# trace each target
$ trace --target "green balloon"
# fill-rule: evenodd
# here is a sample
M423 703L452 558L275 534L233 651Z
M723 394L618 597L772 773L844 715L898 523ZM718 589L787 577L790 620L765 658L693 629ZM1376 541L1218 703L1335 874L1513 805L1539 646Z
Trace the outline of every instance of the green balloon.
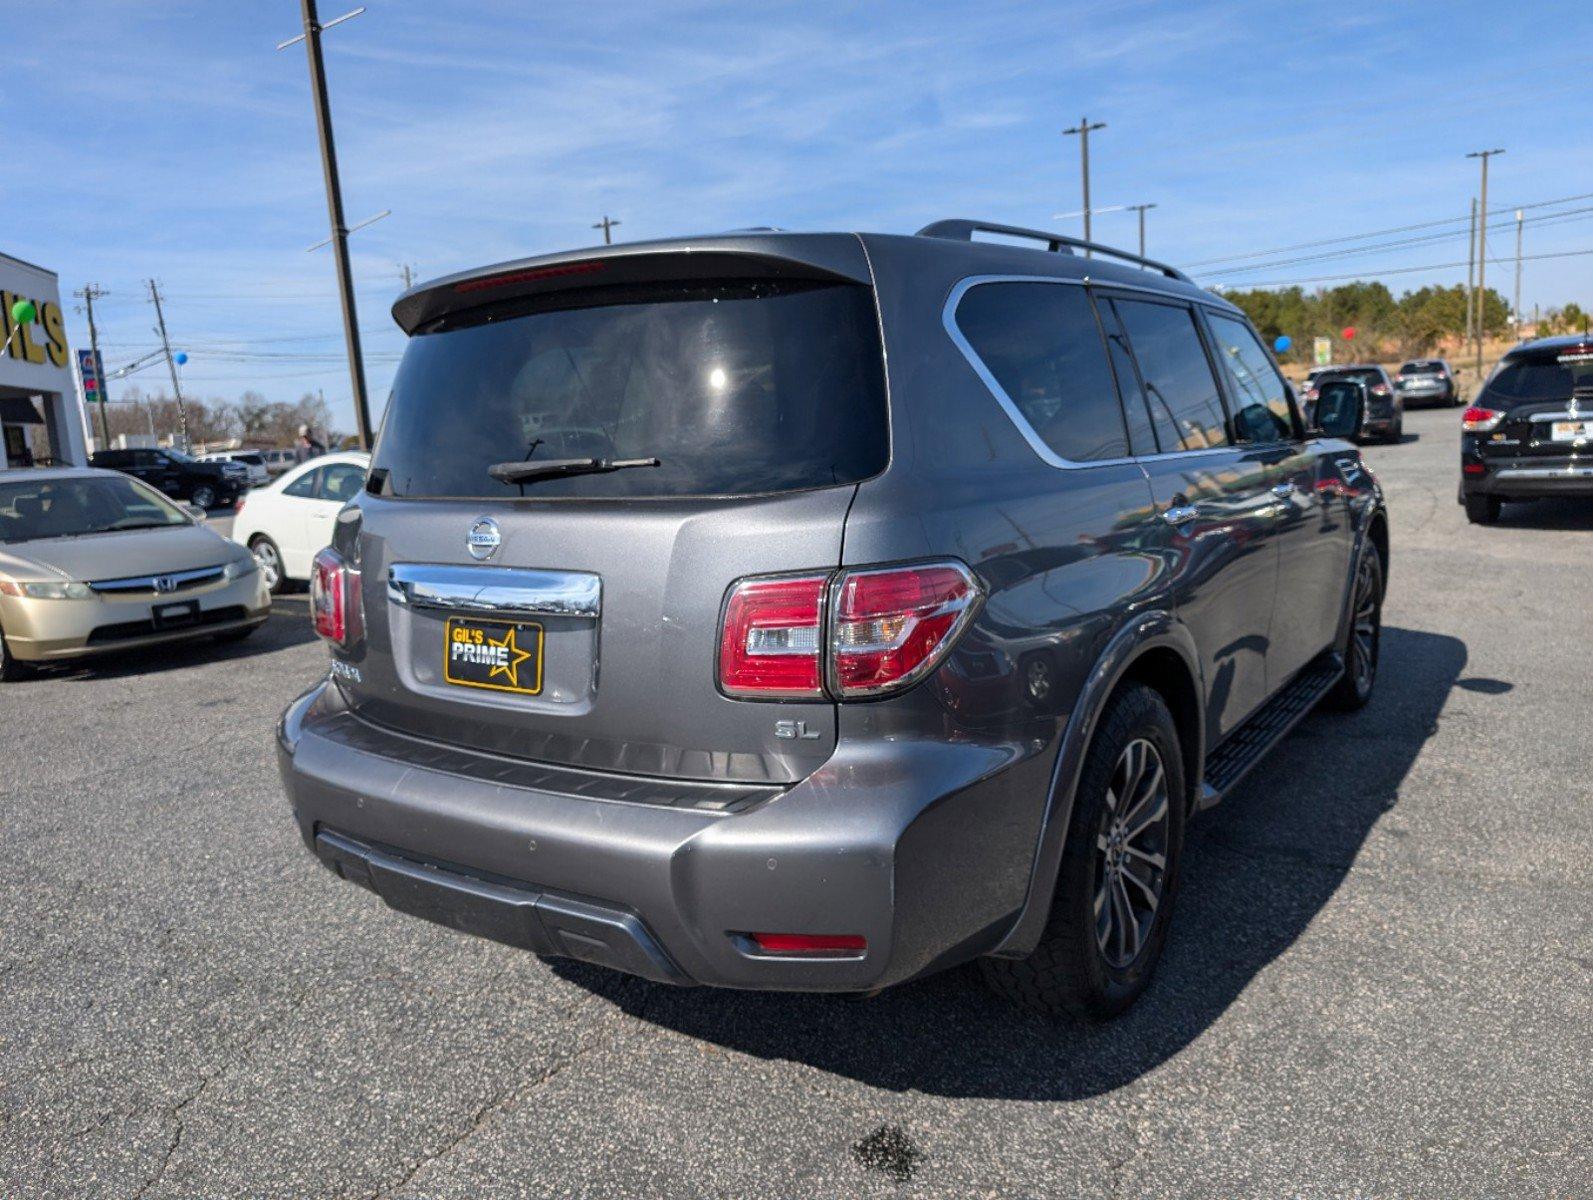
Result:
M24 325L33 323L37 316L37 308L31 300L19 299L12 305L11 314L15 323Z

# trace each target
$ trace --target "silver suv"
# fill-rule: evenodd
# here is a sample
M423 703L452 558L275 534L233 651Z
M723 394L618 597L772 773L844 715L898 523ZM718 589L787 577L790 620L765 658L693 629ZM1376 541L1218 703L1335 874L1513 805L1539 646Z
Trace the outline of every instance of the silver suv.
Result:
M1365 393L1349 387L1322 398L1314 430L1243 314L1168 266L1046 233L947 220L911 236L754 232L584 250L475 270L416 287L394 305L409 338L365 491L338 516L333 544L316 559L311 604L332 672L286 711L279 730L281 770L304 841L325 865L400 910L530 949L673 983L862 993L980 957L997 987L1035 1008L1110 1016L1145 987L1167 934L1186 816L1216 801L1319 700L1364 705L1374 683L1388 539L1380 489L1343 436L1359 429Z

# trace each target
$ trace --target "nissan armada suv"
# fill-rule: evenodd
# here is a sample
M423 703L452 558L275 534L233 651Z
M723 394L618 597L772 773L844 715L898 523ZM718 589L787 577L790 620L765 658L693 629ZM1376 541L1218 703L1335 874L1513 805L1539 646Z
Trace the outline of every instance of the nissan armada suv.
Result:
M399 910L551 956L578 959L672 984L866 993L977 957L998 989L1037 1009L1108 1017L1145 988L1167 935L1187 818L1221 798L1317 702L1364 705L1375 680L1389 533L1380 490L1351 443L1366 401L1360 387L1328 388L1308 429L1276 365L1241 312L1165 265L1051 234L947 220L911 236L755 232L588 249L469 271L414 288L393 309L409 338L365 490L340 513L311 585L314 626L331 648L330 676L288 707L278 731L281 770L303 841L325 865Z

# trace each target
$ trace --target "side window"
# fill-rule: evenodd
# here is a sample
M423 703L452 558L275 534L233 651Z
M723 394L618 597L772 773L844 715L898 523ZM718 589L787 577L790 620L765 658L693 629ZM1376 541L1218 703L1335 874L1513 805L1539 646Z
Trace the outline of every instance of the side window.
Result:
M130 466L135 469L155 469L164 465L164 459L158 454L149 450L136 450L132 452Z
M1291 440L1294 436L1295 424L1286 384L1249 326L1230 316L1208 312L1208 318L1219 359L1224 363L1235 399L1233 425L1236 441L1262 443Z
M1109 355L1120 393L1132 451L1136 454L1154 454L1160 449L1152 430L1147 402L1125 334L1112 303L1104 298L1098 302L1097 310L1107 342ZM1164 449L1172 450L1178 447L1171 441Z
M324 477L321 490L321 498L341 502L346 501L358 493L364 482L365 471L356 465L344 463L327 466L323 470Z
M1082 287L1066 284L1016 282L983 284L970 288L956 307L956 326L1023 421L1057 456L1078 462L1126 457L1129 452L1120 405L1091 300Z
M1118 298L1114 301L1140 370L1152 418L1162 450L1196 450L1227 445L1226 418L1215 379L1195 322L1195 314L1186 306Z
M321 480L325 473L326 468L317 468L306 472L283 490L285 495L303 498L315 498L318 492Z

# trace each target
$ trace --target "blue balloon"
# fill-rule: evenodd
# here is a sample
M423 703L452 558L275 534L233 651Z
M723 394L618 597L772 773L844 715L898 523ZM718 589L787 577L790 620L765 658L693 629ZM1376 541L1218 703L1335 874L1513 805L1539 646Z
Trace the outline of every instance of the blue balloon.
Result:
M179 365L184 365L188 360L188 355L184 352L179 352L174 355L175 362Z
M1286 335L1281 335L1274 341L1274 350L1278 353L1283 353L1288 351L1292 344L1292 339Z

